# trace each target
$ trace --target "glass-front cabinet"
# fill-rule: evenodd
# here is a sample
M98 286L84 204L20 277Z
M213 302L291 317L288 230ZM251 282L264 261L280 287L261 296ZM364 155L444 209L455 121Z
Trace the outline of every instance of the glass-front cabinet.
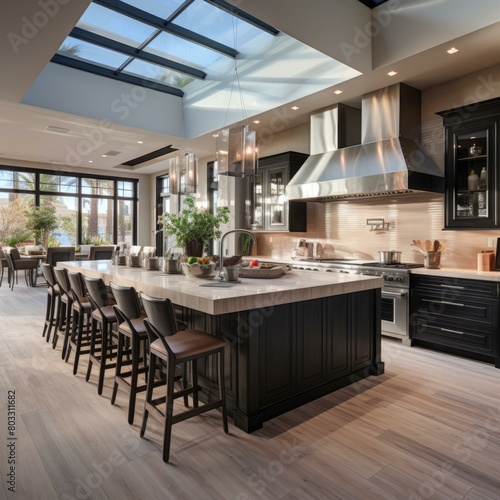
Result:
M443 117L446 130L446 139L445 180L446 184L445 201L446 205L445 216L445 228L483 229L500 227L500 216L498 193L497 155L498 129L500 122L500 103L496 100L477 104L476 107L458 108L440 113Z
M293 152L288 152L259 159L256 175L248 178L247 185L246 215L247 229L253 230L274 232L281 231L291 231L302 232L307 230L307 207L305 202L290 202L286 199L285 190L287 184L309 155Z

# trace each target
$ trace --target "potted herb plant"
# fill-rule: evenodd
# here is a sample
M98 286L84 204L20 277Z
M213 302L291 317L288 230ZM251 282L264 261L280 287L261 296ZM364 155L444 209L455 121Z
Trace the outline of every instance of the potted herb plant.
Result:
M192 196L188 196L184 199L183 208L178 214L164 213L158 220L158 224L163 225L163 229L165 236L175 236L178 247L183 247L187 256L196 256L201 257L204 249L208 247L210 240L220 238L221 234L220 226L229 222L230 216L230 211L228 207L217 207L215 214L196 206L196 199Z

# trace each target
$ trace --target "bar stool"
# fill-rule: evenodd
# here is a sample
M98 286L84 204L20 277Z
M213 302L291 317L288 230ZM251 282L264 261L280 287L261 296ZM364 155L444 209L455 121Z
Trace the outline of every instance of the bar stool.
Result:
M150 354L146 399L140 436L144 436L149 413L159 420L164 423L163 454L163 461L168 463L169 457L172 425L179 422L216 408L221 407L224 433L228 432L225 396L224 373L224 350L228 343L205 332L190 329L184 330L178 330L174 310L170 300L154 298L141 293L142 301L147 317L144 321L150 342L149 350ZM218 379L219 399L198 406L198 399L197 360L217 355L218 359ZM167 367L166 390L166 397L153 399L154 377L157 362L166 363ZM174 378L176 364L191 364L191 387L174 392ZM173 416L174 399L192 393L193 401L193 408ZM158 406L166 402L166 412L162 412Z
M89 380L94 362L99 367L98 384L98 394L101 395L103 390L105 370L116 368L116 358L117 342L116 335L113 330L113 326L117 323L117 318L113 307L114 301L109 298L106 286L101 278L93 278L85 276L84 278L92 308L91 323L91 334L89 360L86 378L87 382Z
M42 337L46 337L46 341L49 342L52 329L56 327L57 319L56 312L58 305L58 301L60 300L61 292L58 284L57 284L52 265L44 263L41 267L42 273L47 283L47 298L46 309L45 322L42 334Z
M126 390L129 396L128 423L133 424L135 411L136 397L138 393L146 390L146 384L138 384L140 374L146 374L147 370L146 356L148 347L148 337L144 323L145 315L141 307L138 295L134 287L123 287L110 282L110 288L117 305L113 306L118 322L118 340L116 368L111 404L115 403L117 392L119 386ZM125 367L131 367L128 371L124 370Z
M75 356L73 367L73 375L77 373L79 361L81 354L90 354L91 330L91 321L92 307L87 292L82 274L78 272L68 274L69 281L73 300L71 333L68 346L66 353L65 362L68 362L72 347L74 348Z
M55 350L58 340L60 334L64 337L61 355L62 359L65 359L71 333L72 315L72 309L74 300L72 294L70 293L71 287L68 276L68 270L65 268L54 267L53 270L55 278L60 290L60 299L58 303L56 329L55 327L52 346Z

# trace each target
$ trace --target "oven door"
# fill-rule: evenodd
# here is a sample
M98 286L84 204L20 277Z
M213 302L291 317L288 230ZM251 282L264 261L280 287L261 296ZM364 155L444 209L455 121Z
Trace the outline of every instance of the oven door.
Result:
M381 293L381 318L382 316L381 331L382 335L386 335L401 338L408 338L408 289L394 287L384 286Z

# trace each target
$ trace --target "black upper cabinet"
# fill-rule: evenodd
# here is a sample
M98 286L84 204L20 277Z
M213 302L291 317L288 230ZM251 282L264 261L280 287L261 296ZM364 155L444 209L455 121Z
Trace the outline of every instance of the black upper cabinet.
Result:
M287 152L258 159L257 174L248 178L247 189L247 199L246 222L247 229L258 231L267 231L271 232L278 231L305 232L307 228L307 202L286 201L285 190L286 185L299 169L308 157L306 153Z
M499 159L498 152L500 117L500 98L467 106L456 108L439 113L442 117L446 131L445 142L445 228L450 229L464 228L473 229L498 228L500 224L499 174L497 172Z

